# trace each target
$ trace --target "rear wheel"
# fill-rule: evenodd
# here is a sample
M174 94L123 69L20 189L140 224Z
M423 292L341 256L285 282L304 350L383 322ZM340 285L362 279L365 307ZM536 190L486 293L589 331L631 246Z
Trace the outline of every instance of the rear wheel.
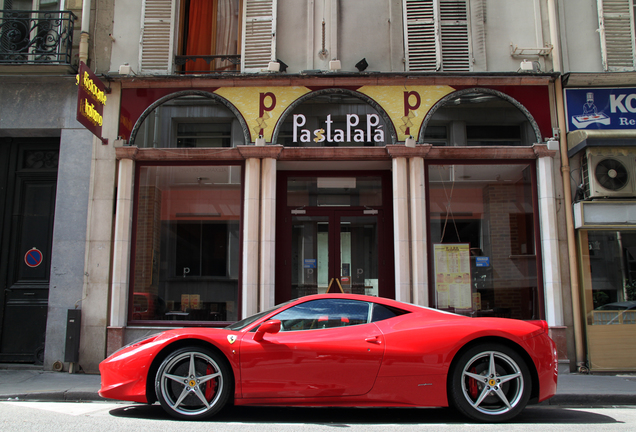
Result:
M525 407L530 397L531 389L531 379L529 370L523 358L509 347L499 344L482 344L474 347L463 353L455 364L451 373L449 387L449 399L456 408L465 415L475 420L487 422L497 422L510 420L521 412Z
M159 368L155 380L155 389L158 399L164 410L174 417L182 419L197 420L207 418L215 414L226 404L230 394L231 382L231 375L229 367L223 357L213 351L199 347L187 347L175 351L167 356Z

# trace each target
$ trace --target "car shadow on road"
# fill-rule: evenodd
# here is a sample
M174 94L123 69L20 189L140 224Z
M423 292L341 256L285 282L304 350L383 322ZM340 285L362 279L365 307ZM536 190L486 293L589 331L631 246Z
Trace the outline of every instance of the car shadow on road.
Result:
M327 425L332 426L358 424L429 424L472 423L451 408L315 408L293 407L243 407L229 406L207 421L211 423L266 423ZM592 412L583 408L568 408L548 406L528 407L510 423L517 424L611 424L620 422L610 416ZM130 405L114 409L109 412L111 416L130 418L162 420L182 422L171 417L163 411L159 404L153 405Z

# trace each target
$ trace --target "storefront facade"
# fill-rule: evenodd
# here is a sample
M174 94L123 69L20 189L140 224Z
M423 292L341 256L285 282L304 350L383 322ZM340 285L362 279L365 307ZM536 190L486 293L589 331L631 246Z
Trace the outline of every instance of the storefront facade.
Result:
M554 150L548 150L541 137L551 135L551 76L495 77L473 79L417 77L392 77L302 76L262 77L247 80L184 78L154 89L152 80L120 80L120 118L115 148L118 167L113 266L107 352L156 329L188 325L222 326L292 298L314 293L339 292L379 295L472 316L499 316L523 319L548 319L555 339L564 338L555 189Z
M574 198L574 220L578 245L581 294L587 353L587 364L592 372L636 370L634 339L636 335L636 301L635 280L636 227L633 216L635 210L634 163L636 152L636 137L633 101L636 89L625 87L576 87L577 77L573 86L565 90L568 127L568 154L578 186Z

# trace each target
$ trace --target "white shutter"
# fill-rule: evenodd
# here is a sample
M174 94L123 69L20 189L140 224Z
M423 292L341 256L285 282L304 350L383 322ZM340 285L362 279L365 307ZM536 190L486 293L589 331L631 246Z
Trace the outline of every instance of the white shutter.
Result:
M140 43L140 57L139 61L141 73L168 74L172 71L173 56L174 14L174 0L143 0L142 5L142 23Z
M241 57L241 72L259 72L263 69L267 68L269 61L276 61L276 14L277 4L276 0L244 0L243 19L243 31Z
M441 69L441 53L439 40L440 38L438 15L437 2L433 0L404 0L405 22L405 30L406 68L410 71L435 71Z
M440 18L442 57L442 71L470 71L471 67L469 43L470 44L467 8L465 0L453 1L455 0L440 0Z
M599 27L603 68L608 71L634 70L635 64L634 27L633 23L634 19L633 0L597 0L598 7Z
M404 0L407 70L414 71L471 71L470 42L468 8L465 0Z

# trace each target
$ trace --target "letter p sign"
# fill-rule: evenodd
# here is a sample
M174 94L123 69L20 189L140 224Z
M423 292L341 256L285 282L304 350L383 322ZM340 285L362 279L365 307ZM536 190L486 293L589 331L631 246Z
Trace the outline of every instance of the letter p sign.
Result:
M276 106L276 96L270 92L265 93L260 93L259 108L259 117L261 118L264 116L265 112L269 112L273 110Z

